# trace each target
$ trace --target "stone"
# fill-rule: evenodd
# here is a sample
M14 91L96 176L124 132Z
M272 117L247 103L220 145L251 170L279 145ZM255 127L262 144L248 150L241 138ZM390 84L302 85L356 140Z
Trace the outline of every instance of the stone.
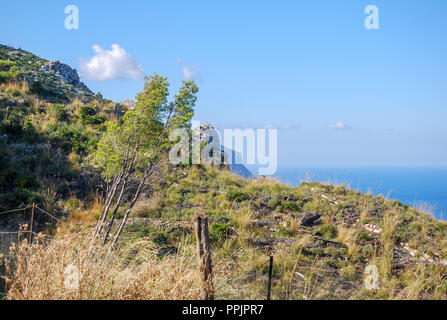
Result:
M319 223L319 219L321 216L321 214L320 213L316 213L309 212L305 213L301 220L301 226L303 226L307 227L312 226L318 223Z

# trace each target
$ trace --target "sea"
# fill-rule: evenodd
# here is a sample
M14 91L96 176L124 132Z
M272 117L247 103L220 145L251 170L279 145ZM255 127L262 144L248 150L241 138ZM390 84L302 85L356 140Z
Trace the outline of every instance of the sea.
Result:
M303 182L316 182L329 183L337 185L344 185L352 189L363 193L370 192L374 195L382 195L390 199L394 199L431 213L434 218L441 220L447 220L447 167L279 167L274 177L284 183L294 186L301 184Z

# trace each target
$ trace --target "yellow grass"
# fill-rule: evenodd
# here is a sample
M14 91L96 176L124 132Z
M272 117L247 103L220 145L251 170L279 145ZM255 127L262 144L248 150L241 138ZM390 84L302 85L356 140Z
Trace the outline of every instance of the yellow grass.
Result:
M159 258L154 244L148 241L140 241L119 249L108 254L109 248L93 244L90 240L90 234L73 234L53 239L49 244L45 245L45 241L41 235L39 242L30 247L25 242L12 250L18 257L7 266L8 299L42 299L47 300L62 299L199 299L201 294L200 279L193 250L186 245L178 250L181 254ZM67 281L77 276L79 281L77 286L67 286ZM11 270L13 264L15 272Z
M20 94L18 93L24 94L29 92L29 88L28 83L24 80L20 82L11 82L0 84L0 88L2 88L6 93L11 94Z

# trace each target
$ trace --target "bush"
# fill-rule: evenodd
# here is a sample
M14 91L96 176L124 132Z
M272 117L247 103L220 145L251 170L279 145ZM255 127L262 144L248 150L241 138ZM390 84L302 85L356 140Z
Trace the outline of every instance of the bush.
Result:
M14 80L19 74L19 72L16 67L16 63L12 61L8 60L0 60L0 83L3 82L8 82Z
M224 223L215 223L211 225L210 230L210 237L213 242L218 242L225 238L228 233L229 229L228 225Z
M49 109L48 111L49 115L55 119L56 121L61 122L67 121L69 120L69 116L63 104L53 104Z
M249 198L247 194L241 191L237 190L232 190L228 192L227 197L229 201L233 201L240 202L247 200Z
M106 120L103 116L98 116L95 107L86 105L88 106L85 106L81 107L80 113L83 124L92 124L96 125L104 123Z
M371 239L371 237L367 231L363 231L363 230L357 233L355 237L356 241L360 242L364 242L372 240Z
M278 206L277 210L280 212L297 212L300 210L300 206L296 203L291 201L286 200L288 201L284 201Z
M338 233L337 227L335 225L331 224L325 224L321 226L319 231L320 231L321 234L326 237L332 239L336 237Z
M13 135L20 135L22 132L22 123L20 117L19 117L15 114L11 114L6 120L2 121L1 126L2 131L5 133Z
M77 127L73 125L69 125L64 123L58 125L54 125L49 128L50 134L50 141L60 147L67 153L71 151L84 152L86 148L86 144L88 140L80 131Z

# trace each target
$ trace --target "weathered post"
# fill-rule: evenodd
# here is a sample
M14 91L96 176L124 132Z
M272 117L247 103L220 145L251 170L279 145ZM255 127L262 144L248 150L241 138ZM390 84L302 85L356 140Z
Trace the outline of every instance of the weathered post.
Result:
M33 227L34 221L35 207L35 203L33 203L32 206L31 218L30 225L30 231L29 242L31 245L33 238Z
M268 281L267 296L267 300L271 300L271 287L272 281L273 263L273 256L270 256L269 261L269 270Z
M203 300L214 300L214 291L212 277L212 269L211 248L209 236L208 223L208 216L203 212L196 212L195 217L195 225L197 237L198 254L199 264L199 269L202 275L203 287Z

